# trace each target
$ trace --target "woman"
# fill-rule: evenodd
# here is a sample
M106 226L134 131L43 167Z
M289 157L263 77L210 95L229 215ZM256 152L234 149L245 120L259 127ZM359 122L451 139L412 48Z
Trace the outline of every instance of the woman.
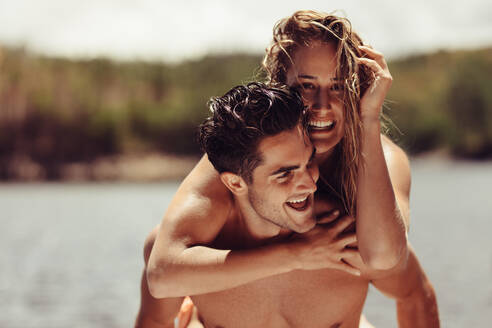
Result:
M373 270L388 270L396 266L405 266L408 253L406 235L409 219L410 170L407 157L401 149L380 134L381 126L380 119L383 102L392 80L383 55L364 45L347 20L336 16L308 11L302 11L282 20L275 26L273 43L268 50L263 63L270 84L286 84L299 90L309 111L309 127L310 137L316 149L316 159L320 169L320 180L318 189L329 193L343 205L342 210L355 218L358 247L364 265ZM203 224L213 217L215 222L217 214L226 212L231 200L229 192L222 184L212 166L205 156L182 183L165 216L161 227L150 236L146 243L147 259L157 234L157 241L150 257L148 268L157 268L163 257L172 257L160 239L169 237L175 227L185 220L193 224ZM430 304L435 303L432 290L412 253L410 259L414 264L412 273L419 276L417 289L430 292ZM155 300L156 308L168 306L167 300ZM334 254L334 264L345 262ZM175 301L174 308L179 308L180 301Z
M395 266L402 255L406 253L406 243L405 228L408 223L408 202L410 187L410 170L406 154L388 139L380 136L381 125L380 121L381 111L386 94L393 81L382 54L363 44L346 19L310 11L299 11L290 17L282 20L275 26L273 43L268 50L263 63L270 82L290 85L298 89L301 93L309 110L310 118L310 136L317 152L317 159L320 170L321 187L335 193L344 205L346 212L356 218L357 234L359 249L364 262L374 269L387 269Z

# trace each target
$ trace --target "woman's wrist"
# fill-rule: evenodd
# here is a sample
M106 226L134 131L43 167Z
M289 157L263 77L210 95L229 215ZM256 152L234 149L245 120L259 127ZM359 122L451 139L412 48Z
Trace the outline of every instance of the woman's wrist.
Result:
M362 118L362 122L363 132L371 132L371 131L379 134L381 129L381 124L379 116L369 115L363 115Z

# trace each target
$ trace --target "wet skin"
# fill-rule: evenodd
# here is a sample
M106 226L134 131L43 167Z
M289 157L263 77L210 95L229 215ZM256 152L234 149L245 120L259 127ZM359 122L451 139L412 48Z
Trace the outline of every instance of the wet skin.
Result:
M360 257L354 256L342 260L362 269L362 276L358 277L339 270L330 269L314 270L295 270L251 281L228 289L205 292L193 297L208 327L241 327L254 327L263 326L274 327L335 326L343 322L343 327L357 327L368 284L370 281L384 292L398 299L400 305L404 301L412 305L409 296L425 294L424 301L418 298L419 304L430 300L430 308L435 308L432 289L417 261L414 252L410 251L409 260L403 256L393 269L380 271L367 268ZM252 205L247 210L255 209L262 213L263 220L241 220L232 194L221 182L218 175L205 157L182 184L163 221L166 225L166 230L161 225L159 238L168 238L179 230L189 234L194 243L224 250L252 250L292 241L289 230L302 232L312 227L312 221L301 219L297 221L285 214L290 213L286 203L289 199L301 200L306 192L287 192L271 200L282 215L277 218L267 218L270 205L261 204L263 196L271 196L274 192L261 193L261 188L251 190L251 194L258 193L249 199ZM343 110L339 99L340 87L334 76L333 49L328 46L316 49L306 48L294 56L296 67L289 72L289 84L299 87L311 114L311 139L316 149L316 161L322 165L332 160L333 149L343 137ZM409 188L409 170L406 155L387 138L380 137L391 180L396 184L395 190ZM325 212L337 204L321 198L316 204L316 211ZM408 198L397 198L405 215L408 211ZM408 177L397 174L393 172L408 172ZM213 232L207 233L209 225L214 226ZM410 313L409 318L415 320L416 316ZM162 252L163 247L158 247L157 253ZM408 215L403 216L407 225ZM306 161L299 166L308 166Z

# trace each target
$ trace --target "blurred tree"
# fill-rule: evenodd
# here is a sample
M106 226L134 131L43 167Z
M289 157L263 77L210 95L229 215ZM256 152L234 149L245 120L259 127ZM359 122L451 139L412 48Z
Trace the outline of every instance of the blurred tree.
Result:
M0 180L8 179L9 169L16 158L25 158L43 167L49 179L58 179L60 165L72 162L90 162L102 156L121 153L162 152L186 154L199 154L196 138L197 125L208 115L207 101L212 97L222 95L233 86L259 79L260 55L234 54L213 54L200 59L173 64L140 61L120 62L102 58L79 60L38 56L22 48L16 49L2 48L0 62ZM472 51L439 52L428 55L417 55L389 62L394 81L388 97L389 109L386 113L401 132L392 131L398 142L412 154L447 147L457 156L475 158L491 157L492 143L492 48Z
M482 55L475 54L470 56L462 58L453 69L450 80L450 85L446 99L450 116L453 122L452 128L447 134L450 143L451 149L456 155L474 158L483 158L492 157L492 58L488 58Z

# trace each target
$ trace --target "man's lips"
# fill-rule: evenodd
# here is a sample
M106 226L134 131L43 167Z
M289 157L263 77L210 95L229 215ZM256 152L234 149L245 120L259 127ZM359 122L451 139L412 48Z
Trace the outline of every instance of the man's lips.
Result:
M286 202L287 205L292 208L298 211L302 211L308 208L309 204L309 196L304 196L306 197L291 200Z

